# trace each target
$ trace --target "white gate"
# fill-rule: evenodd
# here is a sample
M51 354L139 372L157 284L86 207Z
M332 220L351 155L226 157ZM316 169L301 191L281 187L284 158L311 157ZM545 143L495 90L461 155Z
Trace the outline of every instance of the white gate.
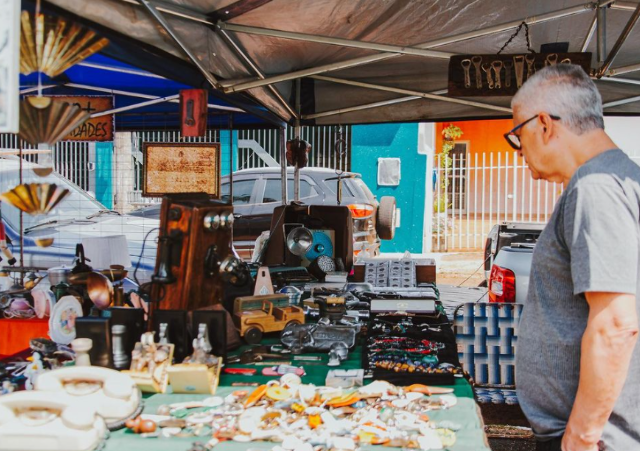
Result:
M498 153L473 153L465 155L454 155L445 161L442 155L435 155L435 168L436 176L434 194L433 250L437 252L479 250L483 248L488 233L493 225L504 221L517 222L547 222L563 189L562 184L534 180L524 160L515 151ZM458 205L462 201L465 205Z

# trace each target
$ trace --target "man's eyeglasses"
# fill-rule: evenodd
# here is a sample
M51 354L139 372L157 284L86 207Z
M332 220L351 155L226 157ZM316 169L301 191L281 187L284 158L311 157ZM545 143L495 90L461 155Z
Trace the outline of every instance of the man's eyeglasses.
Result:
M528 123L537 118L540 114L537 114L523 122L504 135L505 138L511 147L515 150L521 150L521 144L519 135L515 133L517 131ZM554 120L560 120L561 118L555 115L549 115L550 118Z

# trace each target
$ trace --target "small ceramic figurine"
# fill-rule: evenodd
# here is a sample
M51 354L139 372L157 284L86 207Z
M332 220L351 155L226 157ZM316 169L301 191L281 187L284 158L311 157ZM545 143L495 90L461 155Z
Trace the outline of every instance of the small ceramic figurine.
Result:
M44 371L44 367L41 356L38 352L34 352L32 358L32 362L28 364L25 370L24 374L26 378L25 387L28 390L32 390L34 386L37 379L38 375Z

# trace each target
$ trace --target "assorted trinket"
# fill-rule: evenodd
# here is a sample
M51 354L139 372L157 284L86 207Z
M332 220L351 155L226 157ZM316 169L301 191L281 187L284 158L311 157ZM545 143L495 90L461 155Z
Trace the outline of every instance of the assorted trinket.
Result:
M354 450L359 446L372 444L421 449L442 449L454 444L458 427L444 422L436 423L429 418L429 411L447 409L456 405L457 401L452 389L415 384L407 387L398 387L384 381L377 381L356 390L302 384L299 376L290 373L252 389L236 390L225 397L215 396L202 401L179 403L160 407L157 413L165 418L158 422L159 432L145 436L170 437L201 437L192 449L212 449L221 441L247 442L266 441L278 443L273 450L313 450L316 445L334 449ZM131 422L133 430L140 429L145 419Z

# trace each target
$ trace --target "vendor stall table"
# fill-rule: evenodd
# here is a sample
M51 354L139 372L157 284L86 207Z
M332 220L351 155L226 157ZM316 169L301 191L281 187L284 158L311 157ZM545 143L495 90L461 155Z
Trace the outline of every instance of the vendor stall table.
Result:
M478 406L473 398L473 391L467 380L457 376L453 385L446 386L453 388L458 401L457 405L447 410L429 412L429 416L436 421L449 420L459 425L461 429L456 432L456 443L447 450L454 451L489 451ZM178 438L144 438L126 429L112 433L103 450L112 451L153 449L157 451L171 451L186 450L195 442L207 442L206 437ZM258 374L251 377L223 374L220 379L220 385L216 393L217 396L225 396L236 390L244 389L251 390L251 387L230 386L234 383L264 383L278 378L259 375L264 365L241 365L231 364L232 367L256 368ZM159 406L174 403L204 399L208 395L189 395L168 393L147 396L145 400L145 414L156 414ZM321 356L322 360L311 365L307 362L293 362L294 365L303 366L307 374L301 378L303 382L318 385L324 385L326 376L331 367L326 366L327 358L326 354L304 354L309 355ZM244 443L228 441L220 443L213 449L223 451L254 449L272 449L277 443L265 442ZM349 355L349 359L340 364L339 369L352 369L361 368L361 347L357 346ZM363 450L381 448L374 446L363 446ZM367 379L365 383L372 381Z

